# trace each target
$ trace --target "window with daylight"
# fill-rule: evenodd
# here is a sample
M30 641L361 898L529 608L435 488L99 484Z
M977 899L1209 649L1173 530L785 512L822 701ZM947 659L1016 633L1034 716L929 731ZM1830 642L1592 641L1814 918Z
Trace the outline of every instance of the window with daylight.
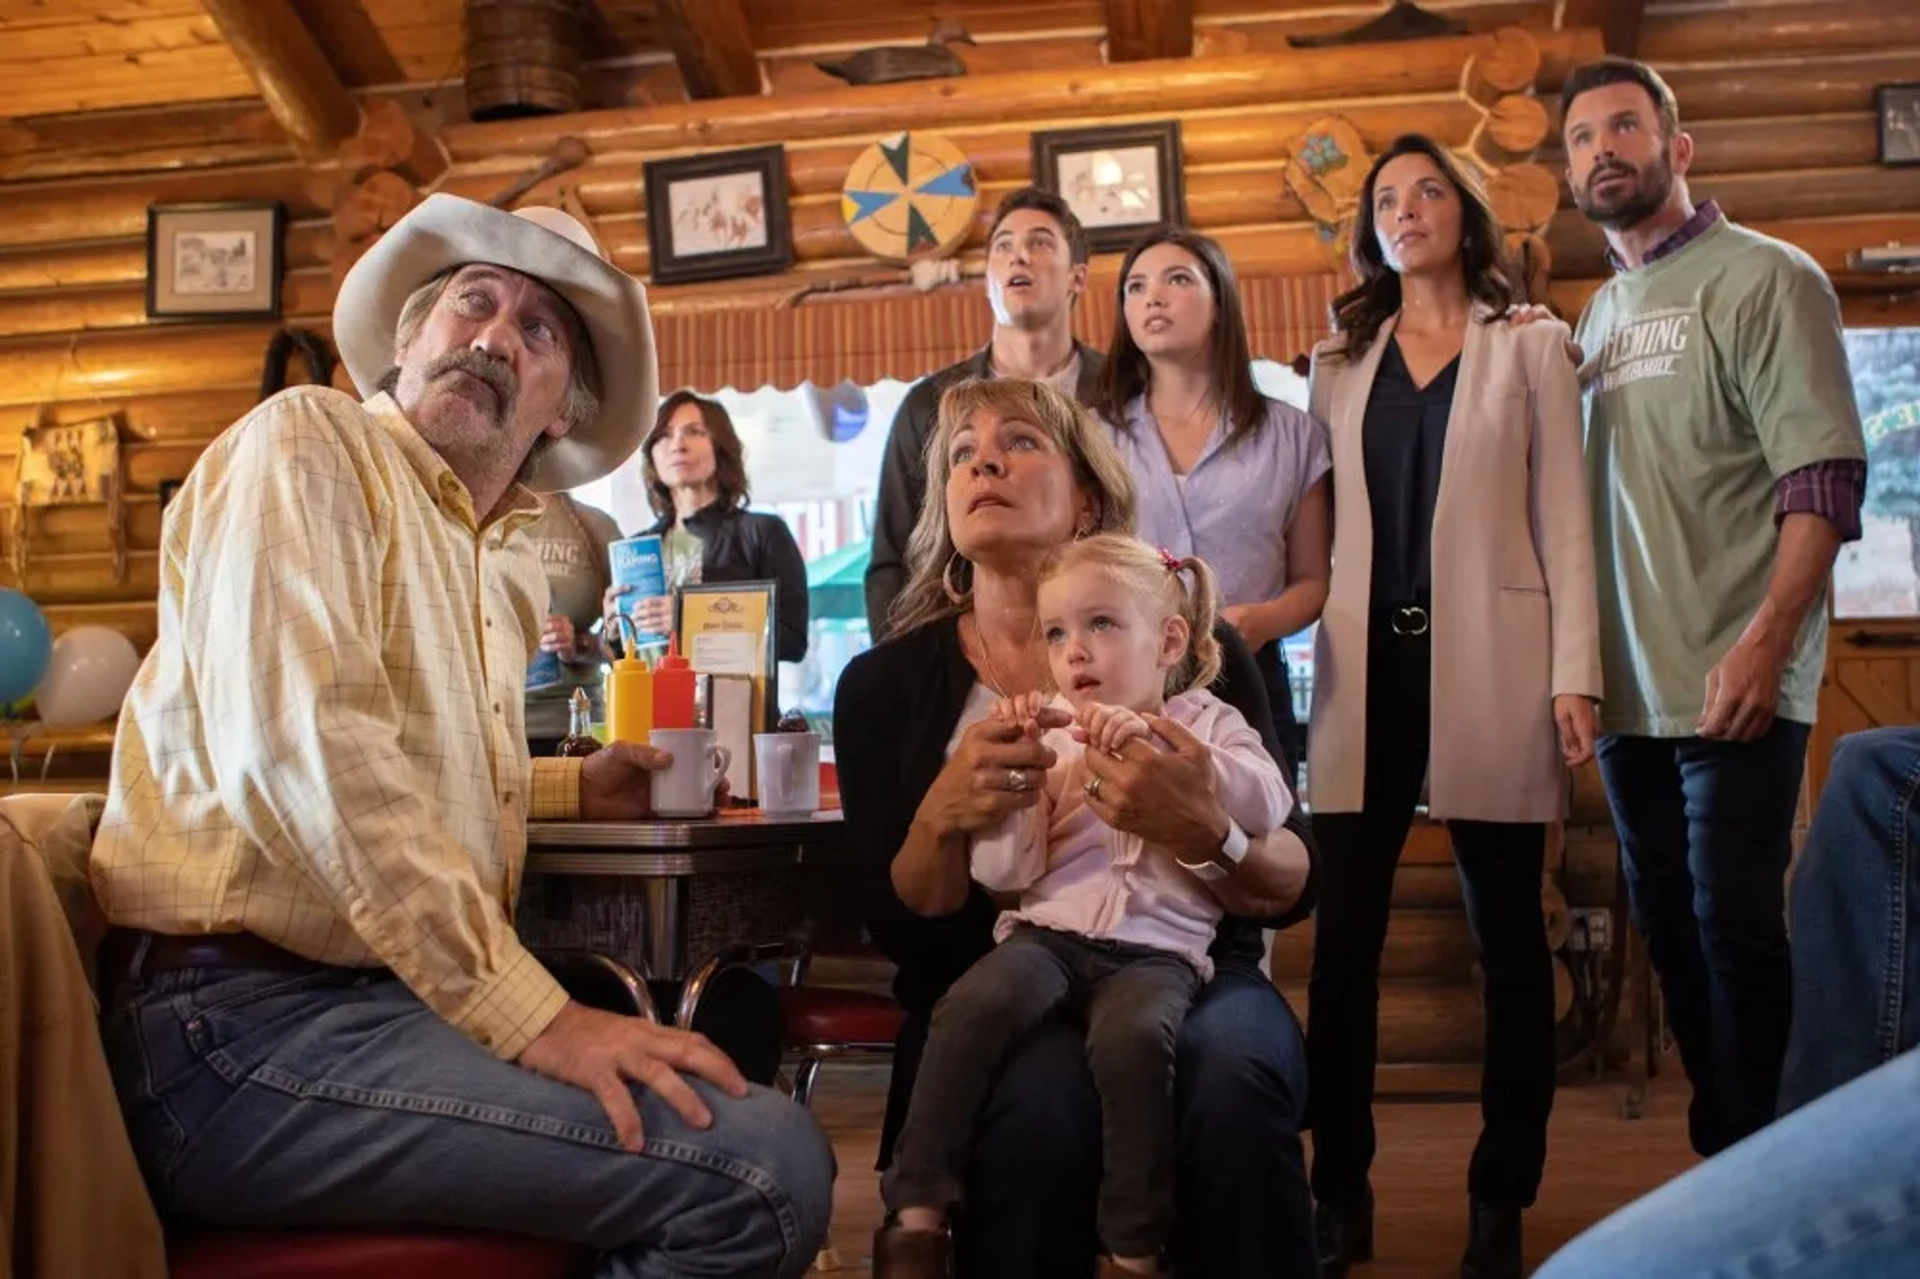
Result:
M1845 340L1868 450L1868 482L1860 541L1843 546L1833 572L1833 615L1839 619L1920 616L1920 327L1847 330Z

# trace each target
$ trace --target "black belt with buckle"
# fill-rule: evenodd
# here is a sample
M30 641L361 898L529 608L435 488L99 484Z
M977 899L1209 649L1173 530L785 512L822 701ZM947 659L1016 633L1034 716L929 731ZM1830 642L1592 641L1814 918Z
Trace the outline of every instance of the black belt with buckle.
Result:
M1409 604L1392 607L1388 612L1387 622L1394 634L1404 637L1419 637L1427 634L1430 629L1431 619L1427 609L1423 605Z

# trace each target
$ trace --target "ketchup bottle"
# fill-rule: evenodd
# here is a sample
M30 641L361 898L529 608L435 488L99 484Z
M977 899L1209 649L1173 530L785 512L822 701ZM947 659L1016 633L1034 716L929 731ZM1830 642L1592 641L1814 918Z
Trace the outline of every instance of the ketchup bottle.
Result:
M689 729L695 727L696 678L689 662L679 654L677 633L671 637L669 652L655 666L653 672L653 727L667 729Z

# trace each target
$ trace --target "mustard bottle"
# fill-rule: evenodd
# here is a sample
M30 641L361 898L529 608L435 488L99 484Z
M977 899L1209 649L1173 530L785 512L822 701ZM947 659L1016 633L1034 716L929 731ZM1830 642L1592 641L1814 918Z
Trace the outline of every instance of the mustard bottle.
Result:
M624 649L622 656L614 660L606 680L606 715L608 740L645 744L649 740L653 718L653 692L651 671L645 661L637 656L639 650L634 626L628 617L621 615L616 619L623 628Z

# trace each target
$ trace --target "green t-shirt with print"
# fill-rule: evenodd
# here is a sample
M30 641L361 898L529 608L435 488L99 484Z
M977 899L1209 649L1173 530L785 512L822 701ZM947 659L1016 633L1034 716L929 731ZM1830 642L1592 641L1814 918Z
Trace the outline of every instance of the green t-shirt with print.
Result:
M1703 708L1707 675L1740 636L1765 596L1777 549L1775 494L1778 477L1824 459L1864 459L1864 442L1843 342L1837 297L1819 266L1798 248L1721 219L1679 250L1609 279L1587 305L1576 334L1584 353L1585 445L1595 524L1605 695L1599 714L1603 733L1661 737L1692 736ZM1778 716L1812 724L1824 660L1827 624L1824 589L1801 630L1783 674Z

